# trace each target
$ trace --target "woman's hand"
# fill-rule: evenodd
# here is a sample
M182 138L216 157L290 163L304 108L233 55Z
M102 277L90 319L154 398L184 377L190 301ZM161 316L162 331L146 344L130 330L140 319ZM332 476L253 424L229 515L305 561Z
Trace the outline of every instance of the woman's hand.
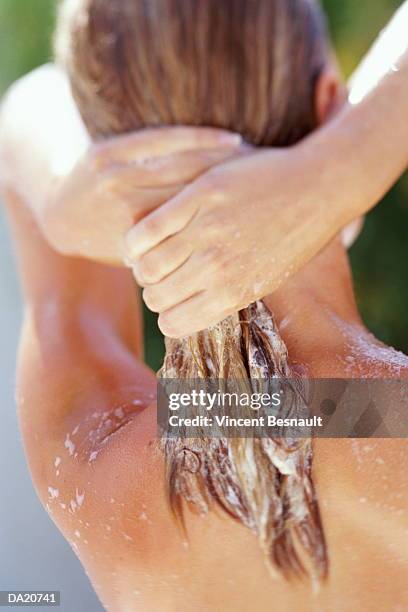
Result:
M128 259L134 262L133 269L138 283L145 287L143 295L147 306L160 314L159 325L164 334L175 337L186 335L214 324L226 316L277 289L281 282L317 253L348 220L331 209L331 197L339 190L325 169L325 160L317 153L311 156L309 148L299 145L288 149L249 152L245 157L224 163L210 170L174 198L139 222L127 235L126 246ZM319 184L320 200L316 201L316 184Z
M64 254L83 257L117 265L123 265L123 241L127 231L146 214L176 194L188 183L210 168L235 154L240 143L240 137L221 130L206 128L192 128L173 127L169 128L146 129L91 146L68 175L56 181L46 204L41 212L39 223L48 242L58 251Z
M335 234L349 222L364 214L375 205L407 167L408 50L407 46L408 4L406 0L369 53L352 80L349 101L330 122L296 147L253 154L246 158L232 161L210 171L175 198L137 224L127 235L127 251L129 259L133 259L135 276L146 288L143 296L148 306L160 313L159 324L163 332L170 336L183 336L215 323L230 313L277 288L284 279L305 264L332 239Z
M17 192L35 218L51 246L63 254L81 256L100 261L123 265L121 244L127 231L145 214L171 197L187 184L214 165L237 153L242 138L218 129L174 127L142 130L95 144L91 143L73 98L66 74L55 65L44 65L22 78L12 86L2 102L0 110L0 189Z

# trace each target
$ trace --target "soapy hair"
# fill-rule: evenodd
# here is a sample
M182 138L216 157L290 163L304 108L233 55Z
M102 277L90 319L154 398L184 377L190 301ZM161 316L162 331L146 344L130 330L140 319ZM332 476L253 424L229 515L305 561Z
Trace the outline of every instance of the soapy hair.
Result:
M95 140L145 127L178 124L219 127L241 133L253 145L290 146L315 128L314 94L316 81L328 60L327 38L321 13L314 0L67 0L62 4L56 39L57 56L69 74L74 96L89 132ZM163 442L166 467L167 496L173 512L181 519L186 506L203 514L216 506L255 532L271 569L276 569L288 577L310 574L322 578L328 574L328 557L312 475L312 445L310 439L294 440L271 438L230 438L221 436L214 438L169 438ZM210 329L180 340L166 339L166 356L159 376L166 378L218 378L245 380L294 377L285 345L265 304L259 301Z

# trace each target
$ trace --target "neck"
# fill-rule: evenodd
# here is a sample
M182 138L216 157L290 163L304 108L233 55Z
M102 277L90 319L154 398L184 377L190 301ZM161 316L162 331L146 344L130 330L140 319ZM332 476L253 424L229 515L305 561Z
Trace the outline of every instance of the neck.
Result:
M273 313L283 338L286 342L291 360L295 363L303 364L314 374L323 376L322 369L326 372L325 368L333 363L333 356L343 356L346 349L345 328L358 329L366 333L355 303L351 274L347 254L338 239L322 251L318 256L277 291L264 300ZM332 372L333 368L329 367L327 372Z

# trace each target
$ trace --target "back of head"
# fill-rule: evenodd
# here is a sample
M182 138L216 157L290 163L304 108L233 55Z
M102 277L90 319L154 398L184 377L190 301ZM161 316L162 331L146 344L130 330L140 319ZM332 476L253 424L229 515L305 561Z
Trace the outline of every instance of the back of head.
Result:
M204 125L224 128L241 133L249 142L260 145L291 145L315 127L314 84L327 60L327 43L322 16L314 0L67 0L62 6L57 37L57 54L70 75L75 97L89 131L96 138L121 133L147 126L166 124Z
M315 84L328 59L328 48L321 15L313 0L67 0L63 5L57 38L58 56L69 72L75 97L90 134L97 139L149 126L180 124L219 127L239 132L252 144L286 146L298 141L316 126L314 98ZM328 565L325 541L313 484L311 468L312 450L310 440L290 441L283 439L229 439L222 433L221 437L189 439L183 436L165 441L168 498L172 509L180 518L185 501L205 512L213 503L256 532L267 559L286 575L302 575L310 564L310 571L324 578ZM186 339L166 341L167 352L161 375L168 378L248 378L250 387L252 378L292 377L287 352L270 314L262 302L257 302L214 327Z

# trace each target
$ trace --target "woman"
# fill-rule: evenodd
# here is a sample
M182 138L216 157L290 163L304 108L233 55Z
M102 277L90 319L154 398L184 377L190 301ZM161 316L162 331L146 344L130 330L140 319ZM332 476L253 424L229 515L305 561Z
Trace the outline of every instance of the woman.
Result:
M251 531L215 512L202 516L186 511L187 542L175 527L163 491L163 459L155 441L154 376L140 361L141 330L135 323L136 300L128 272L56 254L46 244L17 192L8 192L7 201L18 248L27 307L19 364L18 397L27 452L37 489L52 516L78 553L106 607L114 609L181 610L268 610L272 603L279 609L373 609L406 606L407 527L402 514L407 493L405 456L398 441L367 443L340 441L318 442L315 451L315 477L331 562L329 578L314 595L309 583L272 582L261 551ZM92 0L83 4L61 30L66 36L67 63L80 110L91 133L97 137L166 122L207 123L240 131L255 144L290 144L308 133L340 103L319 13L308 0L209 3L179 2L107 2ZM347 258L338 239L265 302L276 315L291 363L301 363L311 377L401 377L407 373L407 359L376 341L363 327L355 306ZM376 586L392 571L394 584ZM389 508L382 507L385 484L388 488ZM282 348L282 368L285 374L287 355ZM230 156L239 153L229 140ZM159 194L149 194L152 207ZM303 53L289 53L293 44ZM367 509L362 522L360 507Z
M258 206L269 211L274 220L267 238L267 255L276 258L275 275L266 281L264 292L272 291L299 267L306 264L351 219L357 219L345 233L349 244L362 222L357 218L372 208L406 168L408 162L406 109L408 101L408 50L406 34L408 26L408 4L406 0L371 49L351 80L349 99L335 118L301 144L288 150L269 149L199 176L209 166L208 151L196 151L193 159L186 155L172 159L168 132L164 134L163 148L169 157L160 164L170 163L172 178L178 173L182 181L187 158L199 178L174 201L160 211L161 231L170 228L167 210L173 211L172 219L191 213L206 202L211 194L215 196L222 181L223 203L215 211L212 223L202 235L208 245L212 243L212 227L218 224L217 212L223 210L245 213L248 186L259 184L262 188ZM118 170L117 161L133 161L150 154L151 146L144 151L138 142L133 150L131 137L125 148L113 137L105 152L103 165L98 163L98 147L91 146L77 111L63 71L49 65L36 70L16 83L11 89L1 113L1 179L18 185L52 245L60 252L80 255L99 260L110 245L117 263L123 264L123 252L117 246L132 227L132 221L117 213L125 200L134 209L141 193L135 194L135 176ZM215 298L218 275L214 274L204 288L206 311L195 308L193 300L180 319L175 308L171 313L162 311L158 322L164 332L171 333L165 322L169 320L179 337L221 319L227 304ZM135 272L139 282L156 284L163 273L157 266L152 278L141 270L148 266L160 235L147 236L143 223L129 235L128 259L136 261ZM249 255L248 286L252 286L250 301L259 297L259 284L253 281L264 263L263 258ZM198 146L193 132L187 130L175 137L177 151ZM249 240L259 233L258 215L246 221ZM102 207L109 212L113 225L95 219L94 210ZM231 285L241 278L239 267L230 262L227 270ZM237 257L248 251L246 242L242 240L233 245ZM194 285L193 270L186 266L187 287ZM239 307L232 296L225 295L231 313ZM67 11L74 10L77 0L65 0L63 6ZM288 235L289 249L282 255L282 234ZM157 186L158 178L149 173L149 187ZM201 245L195 244L196 257L203 255ZM84 227L94 240L83 240ZM297 202L301 203L301 215L294 215ZM159 149L161 141L155 134L155 151ZM298 220L296 227L290 226L293 215ZM114 240L114 231L106 231L106 227L118 229ZM166 267L171 269L175 262L170 260ZM347 192L338 186L348 184ZM304 228L299 237L300 223ZM330 212L325 204L331 202ZM127 177L130 183L126 191Z

